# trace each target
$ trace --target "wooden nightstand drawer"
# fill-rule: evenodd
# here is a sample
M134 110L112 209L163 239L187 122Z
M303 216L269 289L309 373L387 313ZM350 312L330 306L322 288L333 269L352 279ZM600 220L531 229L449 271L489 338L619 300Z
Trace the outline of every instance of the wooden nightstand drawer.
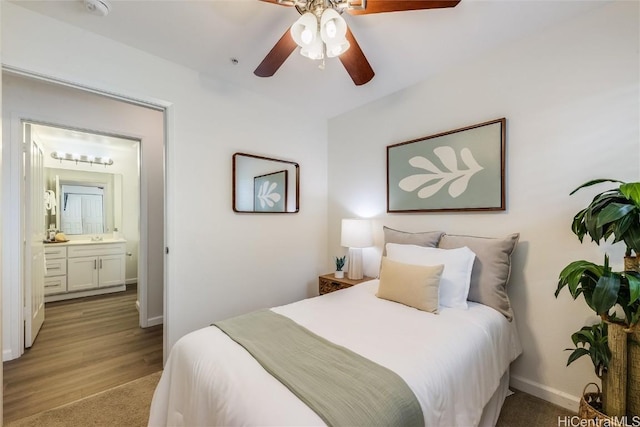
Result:
M362 280L353 280L346 278L335 278L334 273L330 273L320 276L319 277L319 294L321 295L342 289L344 289L352 286L373 279L365 276Z

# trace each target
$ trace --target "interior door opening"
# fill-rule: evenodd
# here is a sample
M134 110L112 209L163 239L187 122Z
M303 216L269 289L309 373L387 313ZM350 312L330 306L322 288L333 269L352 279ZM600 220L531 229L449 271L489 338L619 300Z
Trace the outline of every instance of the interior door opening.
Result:
M135 284L140 291L147 285L139 280L138 270L140 241L140 140L33 122L24 122L24 137L32 147L25 151L25 199L25 234L31 243L25 249L24 263L25 267L24 293L25 297L25 348L31 346L44 317L44 302L49 302L124 291L127 285ZM139 292L135 307L146 306L146 293ZM96 164L91 159L110 159ZM139 326L146 326L140 317Z

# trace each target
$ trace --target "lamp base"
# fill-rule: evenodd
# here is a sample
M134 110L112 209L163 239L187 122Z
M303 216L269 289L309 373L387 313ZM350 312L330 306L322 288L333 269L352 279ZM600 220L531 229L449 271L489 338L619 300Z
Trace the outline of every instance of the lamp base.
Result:
M348 255L349 262L348 271L347 277L352 280L361 280L364 276L363 272L362 249L360 248L349 248Z

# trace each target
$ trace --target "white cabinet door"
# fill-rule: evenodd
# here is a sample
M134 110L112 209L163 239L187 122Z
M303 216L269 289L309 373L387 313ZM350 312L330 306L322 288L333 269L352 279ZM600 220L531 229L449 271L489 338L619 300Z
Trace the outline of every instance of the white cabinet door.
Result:
M68 258L67 273L67 290L72 291L83 290L95 288L98 286L98 257L78 257L76 258Z
M125 280L125 255L110 255L99 257L99 287L115 286L124 284Z

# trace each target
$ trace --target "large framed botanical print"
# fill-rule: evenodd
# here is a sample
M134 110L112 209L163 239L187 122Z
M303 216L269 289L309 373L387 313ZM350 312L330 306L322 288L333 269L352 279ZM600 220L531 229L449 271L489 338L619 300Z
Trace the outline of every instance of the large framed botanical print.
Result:
M469 211L496 211L505 210L505 161L506 119L503 118L392 145L387 147L387 212Z

